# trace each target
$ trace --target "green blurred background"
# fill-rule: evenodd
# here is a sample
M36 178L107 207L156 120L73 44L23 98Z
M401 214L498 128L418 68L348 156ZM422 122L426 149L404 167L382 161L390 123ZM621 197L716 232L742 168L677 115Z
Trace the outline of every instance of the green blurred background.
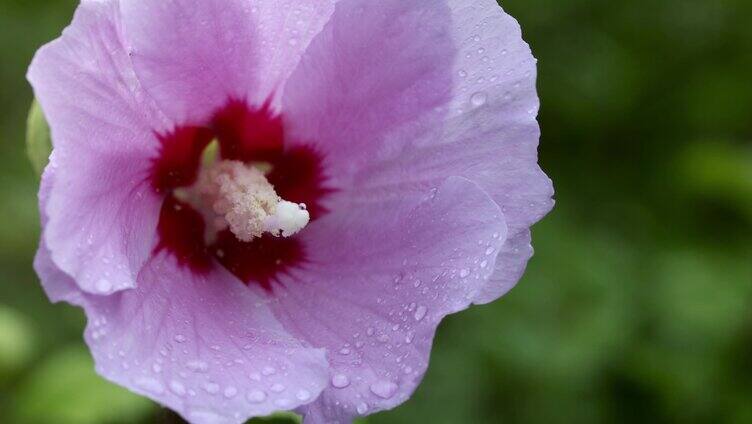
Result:
M635 422L752 423L752 24L752 2L745 0L507 0L502 4L519 20L539 62L542 129L541 164L556 183L558 206L534 231L536 255L520 285L500 301L448 318L440 328L428 376L411 401L397 409L370 417L367 423L562 423ZM81 340L83 314L69 306L48 304L30 267L38 236L36 201L37 180L24 153L24 126L32 94L23 76L33 53L41 44L56 37L69 20L76 3L71 0L0 0L0 325L0 423L112 424L166 422L169 416L149 402L99 380Z

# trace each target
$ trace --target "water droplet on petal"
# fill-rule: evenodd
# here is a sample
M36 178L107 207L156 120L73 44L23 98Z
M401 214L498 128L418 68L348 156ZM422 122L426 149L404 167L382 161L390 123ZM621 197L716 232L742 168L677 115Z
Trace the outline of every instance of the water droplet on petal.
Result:
M383 380L373 383L370 387L370 391L377 396L384 399L388 399L392 397L396 393L398 386L394 383L390 381Z
M264 376L268 376L274 374L276 371L273 367L267 366L262 369L262 373Z
M298 391L296 395L297 399L304 402L310 399L312 397L311 396L310 392L304 389Z
M195 372L207 372L209 368L209 364L203 361L191 361L186 364L186 367Z
M478 107L485 105L488 99L488 95L484 92L477 92L471 96L470 100L473 106Z
M249 392L246 397L249 402L254 403L259 403L263 402L266 398L266 394L262 391L258 390L254 390L250 392Z
M105 279L99 279L96 284L96 288L99 292L103 293L107 293L111 291L112 289L112 284L109 280Z
M229 399L234 397L237 395L238 391L235 387L231 386L228 386L224 391L224 396Z
M174 380L170 383L170 390L174 393L179 396L184 396L186 392L186 388L185 387L181 382Z
M164 386L157 380L152 378L144 377L136 380L135 384L142 389L155 394L162 394L164 391Z
M368 410L368 405L362 402L357 405L356 409L359 414L365 414Z
M346 375L342 374L335 374L332 378L331 382L333 387L341 389L346 387L350 385L350 381L348 377Z
M218 384L214 383L208 383L203 386L204 390L210 394L217 394L220 390L220 388Z
M421 321L425 316L427 312L427 308L425 306L419 305L421 306L418 306L415 312L414 317L416 321Z
M462 269L460 272L460 277L463 278L467 277L470 273L470 270L468 269Z
M280 393L284 391L285 389L284 385L277 383L275 383L275 384L271 386L270 390L276 393Z

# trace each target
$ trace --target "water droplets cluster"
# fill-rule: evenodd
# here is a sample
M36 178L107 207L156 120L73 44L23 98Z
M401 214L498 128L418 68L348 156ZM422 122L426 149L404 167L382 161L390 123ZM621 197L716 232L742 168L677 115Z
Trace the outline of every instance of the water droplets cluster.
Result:
M523 63L519 62L519 57L511 54L510 49L522 48L506 45L506 39L497 34L498 28L508 26L493 15L481 16L486 13L479 9L477 23L468 35L457 41L460 48L458 66L456 70L456 76L459 87L460 98L453 108L458 114L482 108L492 102L501 100L506 103L517 101L521 93L523 83L527 84L531 79L534 60ZM537 108L529 108L526 113L533 115L537 112Z
M234 370L230 368L257 361L247 361L244 357L233 358L219 345L208 345L209 356L201 358L191 357L193 347L188 333L176 333L157 351L158 355L145 364L135 360L129 361L129 349L112 346L111 353L107 354L109 367L120 365L124 369L141 370L129 380L137 390L159 399L180 398L192 398L201 395L217 396L218 401L226 403L222 410L208 409L191 409L188 415L200 421L212 422L212 416L219 422L226 422L228 416L243 418L249 411L258 410L260 414L280 409L288 409L298 404L310 402L319 389L315 386L288 387L286 381L291 371L284 362L260 366L249 372L244 368ZM350 383L347 377L332 378L332 384L344 387ZM104 366L103 374L112 378L120 374ZM106 320L98 320L97 325L106 325ZM227 384L233 379L235 384Z

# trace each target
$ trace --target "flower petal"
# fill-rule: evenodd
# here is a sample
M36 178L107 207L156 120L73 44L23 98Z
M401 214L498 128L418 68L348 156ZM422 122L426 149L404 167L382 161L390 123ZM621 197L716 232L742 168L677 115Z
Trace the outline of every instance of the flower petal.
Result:
M430 116L436 107L448 101L452 84L451 65L455 52L449 32L451 16L445 4L431 0L384 0L377 2L366 0L344 0L338 2L331 20L311 44L287 84L283 98L283 106L288 132L287 143L311 144L324 155L334 186L342 187L348 175L365 163L382 144L381 140L387 129L394 129Z
M491 0L472 2L449 0L452 11L454 43L460 48L452 72L456 77L453 97L445 106L448 112L444 122L431 126L415 127L410 139L401 130L388 134L383 141L387 147L355 176L353 184L356 192L383 191L398 196L436 184L448 175L463 176L479 184L501 207L509 227L509 236L497 262L497 271L475 301L479 303L490 302L505 293L515 285L532 254L529 227L548 213L553 206L553 189L551 181L538 166L537 150L540 131L536 118L539 102L536 92L536 62L527 44L523 41L518 23Z
M182 123L195 123L204 122L231 97L259 105L281 87L298 62L301 53L328 18L333 8L333 0L296 0L294 8L281 5L275 0L252 1L244 0L130 0L121 2L124 26L136 71L147 90L170 117Z
M145 94L134 74L122 41L116 1L85 1L81 3L71 24L62 37L39 50L29 70L28 77L50 124L55 154L49 166L57 168L54 184L49 187L49 196L45 210L49 219L45 229L45 240L58 267L74 278L80 287L89 292L107 293L134 286L136 274L148 257L152 248L160 201L145 181L151 157L158 144L153 132L167 127L169 123Z
M375 198L370 202L348 203L343 200L331 213L312 223L301 235L311 261L305 268L280 277L281 287L275 290L277 302L273 309L286 327L315 346L327 348L332 371L330 385L312 409L305 411L311 422L330 422L394 407L408 398L424 375L436 327L443 317L467 307L492 273L495 253L504 242L506 229L500 208L476 185L463 178L450 178L437 189L420 196L408 196L386 200Z
M84 308L89 320L85 337L96 360L98 370L103 376L174 409L196 424L241 423L253 416L266 415L276 410L294 408L313 400L326 385L328 373L323 351L302 346L281 328L279 323L253 293L222 269L203 277L196 277L190 271L177 267L173 259L164 256L152 259L141 275L138 289L122 291L105 297L89 295L79 289L72 278L55 266L43 237L33 265L47 294L53 302L64 301ZM44 206L54 179L55 167L48 167L43 176L40 193L43 227L47 219Z
M45 292L52 302L59 302L64 301L81 306L83 299L83 295L73 279L57 267L52 260L51 253L44 239L44 229L48 220L45 210L54 178L54 167L47 167L44 171L42 175L39 193L39 205L42 230L42 235L40 238L40 245L34 259L33 265L36 272L39 277Z
M67 302L76 305L81 305L84 300L84 294L78 287L73 279L58 268L52 260L50 252L43 238L34 259L33 267L39 277L43 288L49 299L53 302Z
M267 415L275 410L294 408L313 400L326 385L328 373L323 351L303 347L283 331L277 321L255 295L224 271L198 278L164 258L154 259L144 271L139 289L123 291L108 297L92 296L81 291L70 276L61 271L51 259L43 238L33 264L47 294L54 303L64 301L84 308L89 319L86 336L100 373L107 378L172 408L195 423L242 423L252 416ZM52 173L49 169L43 178L40 203L44 204Z
M194 424L241 423L252 417L267 415L278 410L295 408L313 401L327 384L328 368L323 350L304 347L283 330L262 300L223 269L201 278L178 266L170 257L163 256L152 259L142 272L138 288L103 297L83 294L71 300L85 309L88 319L86 338L95 359L97 370L102 376L135 392L146 396L176 411ZM50 281L51 273L39 272L44 285L60 287L61 281ZM37 270L42 271L44 254L40 251Z

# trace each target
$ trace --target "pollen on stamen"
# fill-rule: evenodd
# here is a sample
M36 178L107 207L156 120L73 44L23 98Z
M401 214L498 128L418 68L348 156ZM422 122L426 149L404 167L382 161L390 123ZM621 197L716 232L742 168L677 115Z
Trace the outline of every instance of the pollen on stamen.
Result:
M280 237L289 237L303 229L309 222L310 216L305 205L286 201L279 196L266 178L262 168L232 160L222 160L202 169L196 184L192 189L194 200L200 202L204 207L209 206L214 215L212 222L214 230L218 232L228 228L240 241L249 242L267 233Z

